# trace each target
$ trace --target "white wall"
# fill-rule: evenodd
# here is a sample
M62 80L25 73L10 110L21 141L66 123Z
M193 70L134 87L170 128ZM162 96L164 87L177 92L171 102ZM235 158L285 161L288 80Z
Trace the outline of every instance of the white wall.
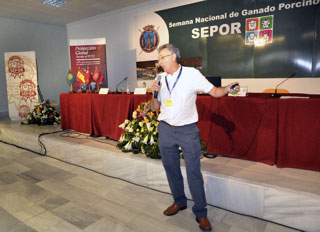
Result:
M67 31L65 26L40 23L29 20L23 20L0 15L0 112L8 113L8 105L6 81L4 55L5 51L6 52L35 51L36 55L38 74L38 83L45 100L48 99L53 103L59 104L59 96L61 92L68 92L69 88L65 78L68 71L68 56Z
M102 37L106 37L107 71L109 88L115 90L116 85L125 77L128 76L130 86L131 90L139 85L136 79L136 60L135 49L136 44L133 40L135 37L135 17L141 15L147 14L156 11L197 2L199 0L162 0L158 1L151 1L150 3L137 5L133 7L130 7L113 12L90 18L73 23L67 24L67 29L68 39L82 39ZM292 78L284 83L279 87L288 89L290 92L301 93L320 94L320 78ZM274 78L270 79L239 79L240 84L248 86L250 92L261 92L265 89L274 87L284 79L281 78ZM233 79L227 79L222 81L223 86L224 85L235 80ZM150 87L150 81L146 84Z

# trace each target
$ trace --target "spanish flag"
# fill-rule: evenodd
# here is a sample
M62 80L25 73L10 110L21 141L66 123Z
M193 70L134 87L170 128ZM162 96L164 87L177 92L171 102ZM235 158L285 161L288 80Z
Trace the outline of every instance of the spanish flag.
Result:
M76 80L76 78L72 72L70 68L67 75L67 81L70 87Z
M78 72L76 76L76 78L80 83L81 85L85 83L85 74L80 68L80 66L78 66Z

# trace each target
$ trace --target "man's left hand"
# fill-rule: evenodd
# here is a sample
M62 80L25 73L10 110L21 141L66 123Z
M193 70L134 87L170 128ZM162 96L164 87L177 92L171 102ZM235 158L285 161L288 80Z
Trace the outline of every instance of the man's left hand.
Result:
M234 83L230 83L226 88L226 92L227 94L230 93L235 94L239 92L240 90L240 86L238 82L232 82ZM230 88L234 85L237 85L233 88Z

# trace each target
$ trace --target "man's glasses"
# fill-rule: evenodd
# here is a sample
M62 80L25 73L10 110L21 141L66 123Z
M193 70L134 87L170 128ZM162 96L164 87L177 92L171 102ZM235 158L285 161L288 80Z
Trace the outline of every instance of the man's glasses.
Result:
M164 58L172 55L172 53L162 56L159 57L158 60L163 60Z

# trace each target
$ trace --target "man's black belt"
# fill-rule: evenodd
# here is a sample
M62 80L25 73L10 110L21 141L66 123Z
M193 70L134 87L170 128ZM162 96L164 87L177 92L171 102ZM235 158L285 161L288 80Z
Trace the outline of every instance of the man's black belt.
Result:
M177 128L181 126L177 126L171 125L165 121L161 120L160 122L162 122L171 127Z
M171 127L177 128L187 126L194 124L196 123L185 124L187 125L175 126L170 124L165 121L161 120L160 122L162 122Z

